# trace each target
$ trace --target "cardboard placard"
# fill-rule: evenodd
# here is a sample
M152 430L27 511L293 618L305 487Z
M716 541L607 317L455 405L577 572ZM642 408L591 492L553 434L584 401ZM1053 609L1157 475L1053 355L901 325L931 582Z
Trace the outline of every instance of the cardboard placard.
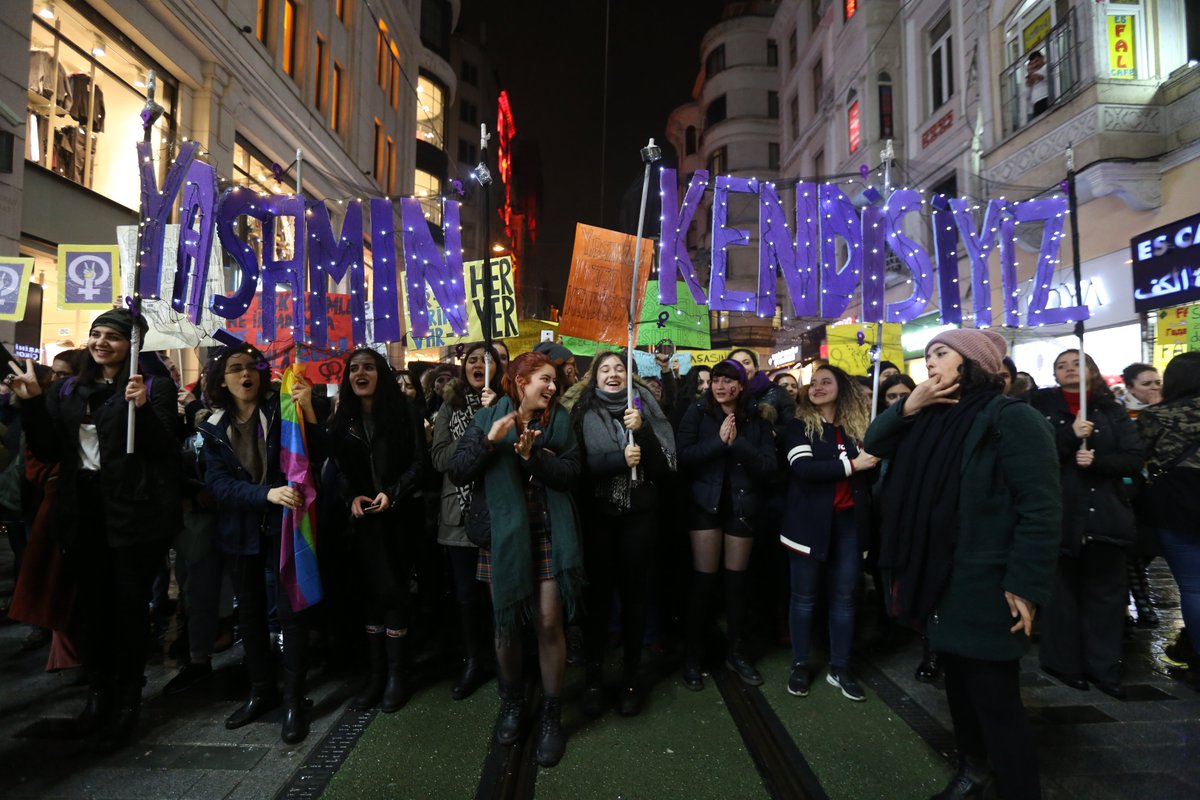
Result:
M635 240L635 236L577 223L573 255L560 328L562 334L618 346L628 343L628 320ZM652 240L642 238L637 297L644 299L646 282L654 262L654 248ZM640 301L636 319L641 319Z

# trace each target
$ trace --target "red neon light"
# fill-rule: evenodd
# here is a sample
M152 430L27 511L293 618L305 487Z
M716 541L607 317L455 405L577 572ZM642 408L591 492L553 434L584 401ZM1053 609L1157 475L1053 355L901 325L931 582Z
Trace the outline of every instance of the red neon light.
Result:
M849 107L848 114L849 153L855 153L861 144L861 137L859 103L856 99Z

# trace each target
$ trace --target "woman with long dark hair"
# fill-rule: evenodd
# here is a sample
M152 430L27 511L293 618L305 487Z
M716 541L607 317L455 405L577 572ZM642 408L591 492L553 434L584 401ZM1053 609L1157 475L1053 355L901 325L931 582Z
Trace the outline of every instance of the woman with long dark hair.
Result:
M146 321L123 308L102 312L92 324L79 376L57 381L44 393L30 361L23 370L13 363L14 375L6 380L22 402L23 427L32 453L42 462L59 464L56 515L53 531L78 582L78 608L83 615L84 657L90 692L77 728L80 735L98 734L96 748L105 752L122 746L132 739L139 715L146 659L146 638L149 622L148 600L155 575L162 568L170 539L178 530L180 518L179 479L180 430L174 387L169 380L130 373L130 338L135 324L145 333ZM135 453L127 454L128 402L135 404Z
M491 672L485 653L487 599L475 577L479 550L467 537L466 522L472 498L472 485L456 486L448 474L455 447L480 409L491 406L502 393L501 362L498 351L482 343L475 343L466 348L459 377L447 386L444 401L435 419L431 453L433 469L444 475L441 491L437 541L443 548L449 563L460 625L461 639L464 655L463 670L451 690L452 698L458 700L468 697L488 680ZM490 368L484 363L490 359Z
M1146 447L1151 481L1147 489L1147 510L1163 554L1179 587L1181 612L1185 626L1177 641L1165 649L1165 656L1178 666L1187 667L1183 677L1193 688L1200 689L1200 603L1200 352L1189 352L1175 356L1168 364L1163 375L1162 403L1142 410L1136 425Z
M369 676L363 689L351 701L350 708L365 709L377 706L385 713L396 712L409 698L405 678L405 646L410 620L409 574L411 570L411 542L422 523L415 494L420 487L424 452L423 421L402 393L386 358L372 349L360 348L349 357L342 374L338 406L328 426L330 449L339 472L343 499L352 517L350 530L366 601L365 618L369 660Z
M582 573L582 555L571 493L580 472L580 452L566 411L557 404L556 368L548 357L539 353L526 353L510 361L505 383L506 394L493 406L479 410L457 445L448 472L456 485L474 484L467 524L469 537L481 547L477 577L491 586L496 632L496 652L500 675L501 708L494 733L499 744L512 744L520 735L523 698L521 627L531 620L537 637L543 692L541 725L536 745L536 761L543 767L556 765L566 749L561 726L561 695L566 659L563 615L572 616L579 596Z
M791 600L789 618L793 660L787 691L801 697L808 695L810 680L809 654L814 608L823 582L827 594L831 653L827 682L840 689L844 697L856 702L866 698L850 671L849 660L855 621L854 597L862 556L868 542L870 487L879 459L862 449L861 442L870 420L869 403L843 370L827 364L816 369L809 385L798 396L796 417L787 424L782 445L789 464L788 511L783 521L781 540L788 551L791 573Z
M224 722L227 729L237 729L263 716L281 702L268 633L268 617L273 604L282 630L283 701L285 708L280 737L287 743L298 743L308 735L309 725L305 685L309 660L307 610L295 611L279 574L283 508L301 508L304 499L299 488L289 486L280 464L282 419L278 394L271 389L269 366L261 352L249 344L227 348L208 364L205 388L215 412L196 426L203 437L203 456L206 482L217 503L217 547L230 562L246 664L251 681L249 698ZM312 385L300 377L293 386L292 397L303 414L310 449L321 439L311 398ZM268 602L268 570L273 577L274 597ZM310 452L310 460L317 464L321 460Z
M723 551L725 570L725 610L728 644L726 664L747 685L761 685L763 678L745 654L743 635L749 589L747 574L758 519L763 505L763 484L776 473L777 456L769 423L752 411L746 391L746 372L740 363L728 359L713 367L710 392L688 407L677 435L679 462L690 470L691 490L687 510L693 560L692 586L687 621L687 641L681 676L687 689L703 690L702 664L704 631L708 623Z
M628 371L622 353L606 352L594 358L584 392L571 411L583 451L592 492L582 500L585 561L588 571L587 615L585 625L586 685L583 702L585 713L596 718L603 710L603 654L608 635L609 610L614 588L619 588L622 617L623 669L617 708L623 716L635 716L641 708L641 690L638 680L654 561L653 555L663 477L675 468L676 456L673 430L651 392L634 383L634 408L627 408Z
M681 382L676 402L670 413L673 428L677 431L683 416L686 412L709 388L712 370L710 366L698 365L690 369Z
M767 374L759 369L759 356L755 351L745 348L738 348L730 352L729 359L741 365L746 375L745 395L750 410L758 413L771 424L776 436L781 436L785 427L794 416L795 410L795 400L785 387L771 381Z
M900 623L924 631L940 656L959 758L959 770L938 800L982 797L994 773L1000 796L1023 800L1040 797L1035 738L1021 702L1018 661L1029 648L1035 609L1049 598L1060 536L1061 500L1053 436L1044 419L1028 405L1002 396L1001 360L1008 346L1001 335L991 330L954 329L935 336L925 348L929 379L874 420L863 443L868 451L891 462L882 492L883 514L880 565L888 573L891 610Z
M1039 391L1032 399L1032 406L1044 415L1055 431L1063 496L1062 541L1052 600L1043 621L1039 653L1043 671L1071 687L1086 691L1089 682L1105 693L1122 699L1120 654L1127 597L1126 550L1136 542L1135 520L1121 480L1138 474L1144 462L1144 451L1135 426L1109 390L1093 359L1087 356L1087 419L1080 414L1080 351L1067 349L1054 360L1055 378L1060 386Z

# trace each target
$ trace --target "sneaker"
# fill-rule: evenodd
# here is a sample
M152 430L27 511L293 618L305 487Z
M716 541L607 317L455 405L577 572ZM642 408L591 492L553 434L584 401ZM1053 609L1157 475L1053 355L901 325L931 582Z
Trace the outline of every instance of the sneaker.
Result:
M827 683L840 689L844 697L856 702L865 701L866 697L864 692L850 673L848 669L842 669L830 667L827 677Z
M1159 657L1161 661L1171 667L1178 669L1188 669L1191 658L1195 655L1186 637L1181 635L1175 642L1165 647Z
M792 667L787 686L787 690L791 695L799 697L805 697L809 694L810 686L810 676L807 664L801 663L795 663Z
M211 662L196 663L190 662L183 666L177 674L163 687L163 694L169 696L179 695L187 691L196 685L210 678L212 674Z

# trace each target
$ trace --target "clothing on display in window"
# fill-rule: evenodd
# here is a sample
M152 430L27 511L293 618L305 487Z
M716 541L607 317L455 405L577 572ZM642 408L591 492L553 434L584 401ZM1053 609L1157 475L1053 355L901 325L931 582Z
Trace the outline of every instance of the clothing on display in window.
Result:
M55 130L54 169L65 177L81 185L85 184L85 171L87 161L87 132L77 125ZM97 140L94 135L91 140L91 160L95 161ZM90 179L86 185L90 186Z
M89 105L92 89L90 76L84 73L75 73L69 76L69 81L71 92L71 102L68 108L70 116L86 127L89 114ZM97 85L94 90L95 106L92 116L92 131L98 133L103 131L105 111L102 89Z
M54 58L52 53L42 50L31 50L28 87L32 91L64 108L70 107L72 99L72 89L65 70L60 62L57 69L57 77L51 74L54 68Z

